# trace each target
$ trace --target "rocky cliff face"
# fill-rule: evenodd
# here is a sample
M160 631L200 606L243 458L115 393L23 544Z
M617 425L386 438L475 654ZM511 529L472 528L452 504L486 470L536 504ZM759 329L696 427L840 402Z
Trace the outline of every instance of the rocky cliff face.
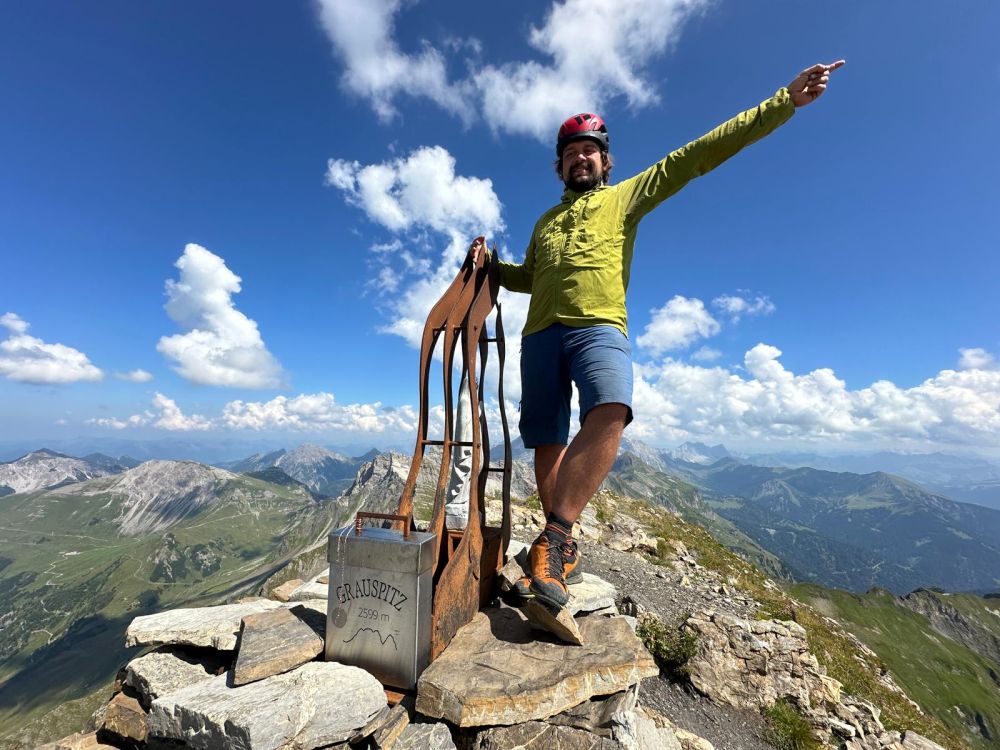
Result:
M115 474L125 470L124 466L103 462L99 463L64 455L43 449L28 454L12 462L0 463L0 495L31 492L61 485Z
M987 600L969 595L951 595L923 589L919 589L898 599L900 604L927 618L935 630L953 640L964 645L1000 667L1000 599ZM956 606L964 598L967 604L975 603L972 608L965 606L963 611ZM990 601L994 603L993 607L988 606ZM996 680L1000 688L1000 677Z

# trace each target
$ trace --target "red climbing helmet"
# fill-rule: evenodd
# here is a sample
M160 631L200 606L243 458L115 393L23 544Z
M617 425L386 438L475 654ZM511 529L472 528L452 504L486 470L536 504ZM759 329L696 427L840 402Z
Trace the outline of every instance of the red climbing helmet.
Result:
M591 113L580 113L569 118L562 124L558 132L556 149L557 157L561 157L563 150L568 143L584 138L588 138L597 141L603 151L607 151L609 147L609 141L608 130L603 120L599 115Z

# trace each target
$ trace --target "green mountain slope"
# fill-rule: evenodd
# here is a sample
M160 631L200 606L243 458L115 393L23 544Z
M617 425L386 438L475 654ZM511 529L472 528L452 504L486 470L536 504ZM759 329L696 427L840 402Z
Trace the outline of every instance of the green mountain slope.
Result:
M187 604L205 604L236 596L259 581L304 547L322 537L344 514L339 503L319 500L301 485L278 485L187 462L148 462L122 475L86 481L54 490L0 497L0 726L0 736L48 710L55 704L80 698L110 681L129 655L123 644L126 625L137 615Z
M896 681L921 708L967 738L971 748L996 748L1000 742L1000 679L997 675L998 665L936 631L925 617L909 610L887 591L877 589L863 595L825 588L811 584L798 584L789 589L795 597L836 620L863 643L877 653Z
M988 591L1000 588L1000 511L956 502L904 480L884 473L857 475L804 468L790 469L749 466L726 459L708 467L689 467L687 472L694 482L708 491L705 496L712 508L790 566L797 578L858 591L880 585L899 594L925 585L955 591Z

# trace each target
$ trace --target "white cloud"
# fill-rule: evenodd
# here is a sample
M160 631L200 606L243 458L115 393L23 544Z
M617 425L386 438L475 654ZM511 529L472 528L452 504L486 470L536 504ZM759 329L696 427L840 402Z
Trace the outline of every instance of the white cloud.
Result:
M423 147L408 155L378 164L367 165L335 159L329 161L326 182L342 192L347 202L363 211L367 217L397 237L372 246L373 281L369 285L382 294L380 305L387 318L380 332L397 335L418 349L426 316L458 272L472 239L481 234L491 239L504 230L502 207L490 180L457 175L455 159L445 148ZM508 349L516 353L527 310L528 296L501 292ZM520 394L518 368L506 368L508 394ZM491 383L496 383L497 365L493 355L487 371ZM405 234L407 242L403 243L398 235Z
M293 398L279 396L267 402L254 402L232 401L224 407L222 421L226 426L236 429L276 429L337 431L355 433L360 432L376 434L390 432L412 433L416 431L417 419L415 411L408 406L398 408L388 407L378 402L371 404L338 404L332 394L327 393L303 394Z
M402 52L393 38L394 17L403 5L402 0L319 0L318 5L321 24L345 66L342 83L347 90L370 101L378 116L386 121L395 115L393 99L399 94L428 98L449 111L465 119L469 116L463 104L462 85L448 84L445 57L427 44L417 55Z
M707 338L715 335L721 330L721 326L705 308L702 300L676 295L662 307L652 311L652 319L643 332L636 340L637 344L646 349L653 355L658 355L670 350L688 347L700 338Z
M697 361L714 361L720 358L723 354L718 350L707 346L703 346L691 354L691 359Z
M636 434L647 439L676 440L694 437L718 439L746 445L782 440L873 444L880 443L898 447L964 446L995 442L1000 430L1000 370L974 369L961 371L944 370L912 388L901 388L888 381L879 381L866 388L851 390L831 369L821 368L800 376L786 369L780 361L781 351L761 342L747 352L744 359L745 375L720 367L701 367L669 359L652 365L636 365Z
M66 384L81 381L97 382L104 378L102 370L93 365L85 354L74 348L57 343L52 345L27 334L29 324L14 313L9 312L0 317L0 324L10 332L8 338L0 343L0 374L14 381L38 384Z
M603 109L615 97L623 96L630 107L639 108L658 101L655 85L644 76L647 65L677 40L685 19L709 5L707 0L620 0L612 4L601 0L565 0L551 4L540 27L531 27L527 41L545 60L512 61L496 65L476 64L474 74L449 82L443 54L425 42L420 53L404 53L393 38L394 18L404 4L399 0L380 0L358 4L349 0L319 0L320 20L337 54L346 65L342 83L350 92L368 98L379 117L386 120L394 115L393 100L399 93L426 97L468 122L475 108L494 131L529 134L549 143L559 123L572 112ZM465 56L465 50L447 42L442 46ZM492 56L502 53L502 48L486 50Z
M327 184L343 192L348 202L362 209L371 220L394 232L401 232L416 227L425 227L440 232L456 231L471 238L484 232L495 232L502 229L501 204L493 189L491 180L455 175L455 158L443 147L421 147L406 157L382 163L363 166L358 163L335 159L329 159L326 178ZM379 251L388 252L399 249L397 245L388 243L378 246Z
M736 295L723 295L714 299L712 304L727 314L732 322L738 322L742 316L768 315L774 312L776 307L767 295L758 295L751 299L747 297Z
M140 369L136 369L131 371L123 373L119 372L115 373L115 377L120 380L138 383L145 383L153 380L153 375L145 370Z
M1000 368L1000 366L993 354L981 348L959 348L960 358L958 365L959 370L967 370L976 369L991 370Z
M175 371L188 380L197 384L250 388L270 388L282 386L282 367L265 347L256 323L235 308L231 296L239 292L241 279L228 269L223 259L197 244L188 244L175 265L180 271L180 279L166 281L167 303L165 307L169 317L185 329L185 333L161 337L156 350L176 362Z
M214 426L213 421L200 415L185 415L177 405L175 401L158 392L154 394L153 403L154 412L149 410L121 419L114 417L87 419L86 424L119 430L130 428L149 426L170 431L198 431L209 430Z

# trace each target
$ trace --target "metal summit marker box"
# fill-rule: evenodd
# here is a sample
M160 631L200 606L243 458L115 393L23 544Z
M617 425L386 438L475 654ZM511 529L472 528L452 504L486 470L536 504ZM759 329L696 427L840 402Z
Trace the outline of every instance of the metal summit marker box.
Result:
M418 677L430 662L431 648L433 546L437 538L434 534L412 531L408 533L387 529L363 527L359 525L346 534L330 533L327 559L330 563L328 605L324 659L364 668L387 686L408 690L415 688Z

